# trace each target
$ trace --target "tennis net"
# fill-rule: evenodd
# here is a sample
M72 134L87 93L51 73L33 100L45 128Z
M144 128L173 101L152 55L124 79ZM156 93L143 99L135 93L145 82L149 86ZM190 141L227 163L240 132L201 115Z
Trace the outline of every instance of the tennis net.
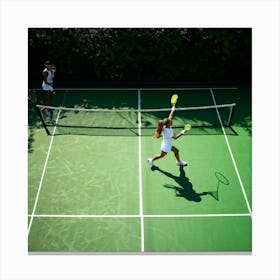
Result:
M40 105L36 105L41 120L48 134L53 134L50 130L51 127L55 128L55 134L91 134L89 130L94 130L96 135L126 135L128 130L133 135L150 135L154 132L151 130L156 128L158 120L168 117L171 108L153 109L95 109L77 108L55 107ZM236 103L226 104L211 106L176 108L173 118L173 128L183 128L186 123L190 123L193 128L212 128L231 127L233 115Z

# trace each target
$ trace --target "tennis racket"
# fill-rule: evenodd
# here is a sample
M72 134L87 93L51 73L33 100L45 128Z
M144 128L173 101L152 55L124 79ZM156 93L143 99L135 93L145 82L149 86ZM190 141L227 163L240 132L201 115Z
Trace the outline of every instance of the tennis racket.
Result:
M190 131L192 127L191 126L190 124L186 124L184 127L184 131L186 132Z
M175 105L177 102L178 98L178 94L173 94L171 98L171 103L173 106L174 108L175 106Z

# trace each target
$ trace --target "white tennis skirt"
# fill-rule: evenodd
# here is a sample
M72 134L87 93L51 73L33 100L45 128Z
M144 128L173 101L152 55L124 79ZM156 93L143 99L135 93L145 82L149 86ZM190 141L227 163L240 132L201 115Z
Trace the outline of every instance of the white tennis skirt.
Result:
M161 145L161 150L166 153L170 152L172 148L172 143L166 143L162 142Z
M42 87L43 90L48 91L54 91L53 87L51 85L47 85L47 84L43 82Z

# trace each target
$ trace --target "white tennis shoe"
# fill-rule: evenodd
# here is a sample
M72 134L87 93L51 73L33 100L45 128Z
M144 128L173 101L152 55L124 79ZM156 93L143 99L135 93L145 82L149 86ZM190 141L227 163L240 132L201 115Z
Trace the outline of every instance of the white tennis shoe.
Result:
M187 162L183 161L179 160L181 161L177 161L176 164L180 166L187 166Z
M155 166L154 161L150 158L148 159L147 160L151 167Z

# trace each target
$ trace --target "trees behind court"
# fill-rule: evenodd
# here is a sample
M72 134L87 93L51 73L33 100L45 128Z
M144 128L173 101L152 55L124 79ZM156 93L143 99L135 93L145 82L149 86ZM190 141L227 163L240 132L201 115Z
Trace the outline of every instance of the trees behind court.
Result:
M57 76L57 84L70 86L101 83L126 83L131 82L139 84L148 82L159 83L171 82L175 84L180 82L193 83L238 83L251 81L251 29L247 28L29 28L28 33L28 55L29 83L31 87L41 83L41 73L45 60L52 60L58 69Z

